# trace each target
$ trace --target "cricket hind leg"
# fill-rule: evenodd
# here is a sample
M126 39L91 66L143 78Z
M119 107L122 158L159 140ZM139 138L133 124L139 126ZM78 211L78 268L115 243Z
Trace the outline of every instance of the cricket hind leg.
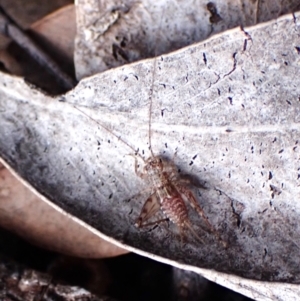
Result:
M194 229L190 221L186 221L184 225L192 234L197 241L203 244L204 244L204 241L203 240L197 233Z
M211 224L205 214L203 210L198 203L195 197L191 191L185 187L181 185L176 185L176 186L178 190L186 199L190 204L191 206L199 215L205 222L209 229L217 238L222 244L226 249L227 247L227 242L222 239L219 234Z
M169 220L168 218L165 218L157 220L152 222L146 223L145 222L155 215L160 209L160 204L158 199L156 193L153 193L146 201L144 204L140 214L135 223L136 227L140 228L149 226L156 225Z
M185 234L186 230L189 230L192 235L199 243L204 244L204 243L203 239L199 236L193 228L191 222L188 220L183 223L184 224L179 225L179 232L181 244L181 246L182 248L185 242L186 244L187 239Z
M150 226L157 225L164 222L168 222L169 220L168 218L164 218L162 219L161 219L151 222L144 224L139 225L139 228L142 228Z

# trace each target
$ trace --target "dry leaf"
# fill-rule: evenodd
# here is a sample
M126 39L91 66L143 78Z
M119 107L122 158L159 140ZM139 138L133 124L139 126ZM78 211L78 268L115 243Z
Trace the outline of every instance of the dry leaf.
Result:
M213 1L193 0L186 1L170 0L156 0L154 6L151 0L134 1L130 0L123 1L115 0L106 1L92 0L78 0L76 4L77 26L77 36L75 46L75 63L77 78L81 79L99 72L131 62L169 52L206 39L214 34L239 26L244 27L271 20L300 8L298 0L269 0L261 1L249 0L245 1L235 0L217 0Z
M198 191L198 200L212 223L230 244L226 250L209 234L202 235L208 243L204 245L191 241L183 247L173 231L160 227L150 231L136 229L133 224L145 199L127 201L130 197L149 187L148 183L141 181L134 172L134 159L127 155L133 152L122 140L139 150L141 154L149 155L147 134L149 101L148 95L152 80L153 60L133 64L85 79L71 92L57 99L45 96L27 87L21 80L5 75L1 75L1 118L0 153L8 164L55 204L103 233L108 240L116 239L134 247L127 248L143 255L187 269L200 272L206 277L253 297L253 290L249 289L238 285L242 280L234 276L227 276L209 269L259 280L299 283L299 240L298 217L300 209L296 201L299 197L299 93L299 14L285 16L277 21L241 31L237 29L158 59L155 74L153 102L152 139L154 153L171 159L177 150L176 164L181 170L206 182L209 189ZM111 129L116 137L74 108L73 103ZM192 214L191 219L197 232L201 223L200 217ZM254 296L258 300L271 300L262 289ZM265 289L274 294L279 286L270 285ZM294 294L299 286L284 284Z
M55 204L104 234L89 229L110 241L117 239L125 244L116 243L145 256L200 273L208 278L258 300L279 300L284 293L286 301L298 295L299 287L288 283L299 283L299 251L298 222L300 209L296 201L299 196L299 86L299 13L285 16L277 20L245 30L236 29L171 54L159 57L155 64L150 60L109 71L84 80L71 92L61 97L53 99L29 88L20 80L6 75L1 75L0 130L0 151L3 158L25 179ZM154 67L156 65L153 92L152 142L154 153L171 159L177 150L176 163L181 171L206 182L207 190L196 190L199 202L212 223L229 243L228 249L224 249L208 232L202 234L206 244L202 245L191 240L183 247L173 228L157 227L151 231L136 229L133 224L148 194L127 201L134 195L148 188L149 184L139 179L134 171L133 150L125 145L124 140L144 155L148 157L148 128L149 90L152 80ZM116 137L74 108L74 104L113 131ZM195 214L190 215L196 231L200 231L201 219ZM243 279L238 276L259 280L284 283L266 283Z

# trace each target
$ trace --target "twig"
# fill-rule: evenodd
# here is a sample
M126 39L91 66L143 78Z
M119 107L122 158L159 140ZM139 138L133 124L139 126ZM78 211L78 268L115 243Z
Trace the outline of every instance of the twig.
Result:
M45 68L51 73L53 74L60 85L67 89L72 89L76 85L76 81L62 71L58 64L54 61L38 46L35 43L14 21L5 11L0 5L0 33L10 38L31 55L39 64Z

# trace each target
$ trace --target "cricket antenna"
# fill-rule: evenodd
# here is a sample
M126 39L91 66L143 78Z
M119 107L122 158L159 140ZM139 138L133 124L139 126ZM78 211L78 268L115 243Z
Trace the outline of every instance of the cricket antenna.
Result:
M149 117L148 132L149 146L152 158L153 156L154 158L153 149L152 151L151 133L152 115L152 106L153 104L152 99L153 93L154 81L156 66L156 59L157 61L156 55L154 59L154 60L152 76L151 86L149 94L149 102L150 100L149 109Z
M154 56L154 60L152 76L150 92L149 93L149 102L150 100L149 109L149 119L148 132L149 146L152 158L154 155L152 147L151 135L152 125L151 127L152 121L152 112L153 104L152 100L153 94L154 82L156 70L157 58L156 56L157 52L156 46L157 44L158 36L156 36L155 41ZM163 17L160 18L160 23L158 28L161 29L162 21ZM163 8L162 15L163 16L164 14L164 10Z
M96 123L97 124L102 128L115 137L119 140L120 140L128 147L133 151L135 155L139 156L139 157L143 162L147 162L145 160L135 148L134 150L134 147L124 140L114 132L111 130L105 125L99 122L87 114L85 112L74 105L73 106L74 108L89 119Z

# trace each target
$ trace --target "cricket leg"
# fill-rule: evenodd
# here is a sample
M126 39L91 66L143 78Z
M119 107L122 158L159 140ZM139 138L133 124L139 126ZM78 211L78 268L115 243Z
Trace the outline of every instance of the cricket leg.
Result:
M183 248L184 242L185 244L186 239L184 231L184 226L180 225L179 228L180 240L181 244L181 248Z
M157 197L156 193L153 193L146 201L144 204L140 214L135 223L136 227L140 228L146 225L145 222L153 216L158 212L160 208L160 204Z
M198 203L195 197L191 191L185 187L180 185L176 185L176 187L181 194L185 197L192 207L199 215L201 217L202 217L206 224L210 230L218 239L223 245L226 249L227 246L227 243L221 238L219 234L211 224L205 214L203 210Z
M189 221L186 221L184 225L187 229L188 228L194 237L195 238L201 243L204 244L204 242L196 232Z
M169 220L168 218L164 218L162 219L161 219L151 222L144 224L139 225L138 227L141 228L150 226L157 225L163 222L168 222Z
M179 185L176 185L176 187L181 194L183 194L188 201L192 207L203 219L211 231L213 232L215 231L213 227L210 223L203 210L198 203L195 197L191 191L183 186Z
M143 179L145 179L147 176L148 175L139 170L139 166L138 161L135 155L131 154L127 154L127 156L130 156L134 158L135 162L135 172L137 176Z

